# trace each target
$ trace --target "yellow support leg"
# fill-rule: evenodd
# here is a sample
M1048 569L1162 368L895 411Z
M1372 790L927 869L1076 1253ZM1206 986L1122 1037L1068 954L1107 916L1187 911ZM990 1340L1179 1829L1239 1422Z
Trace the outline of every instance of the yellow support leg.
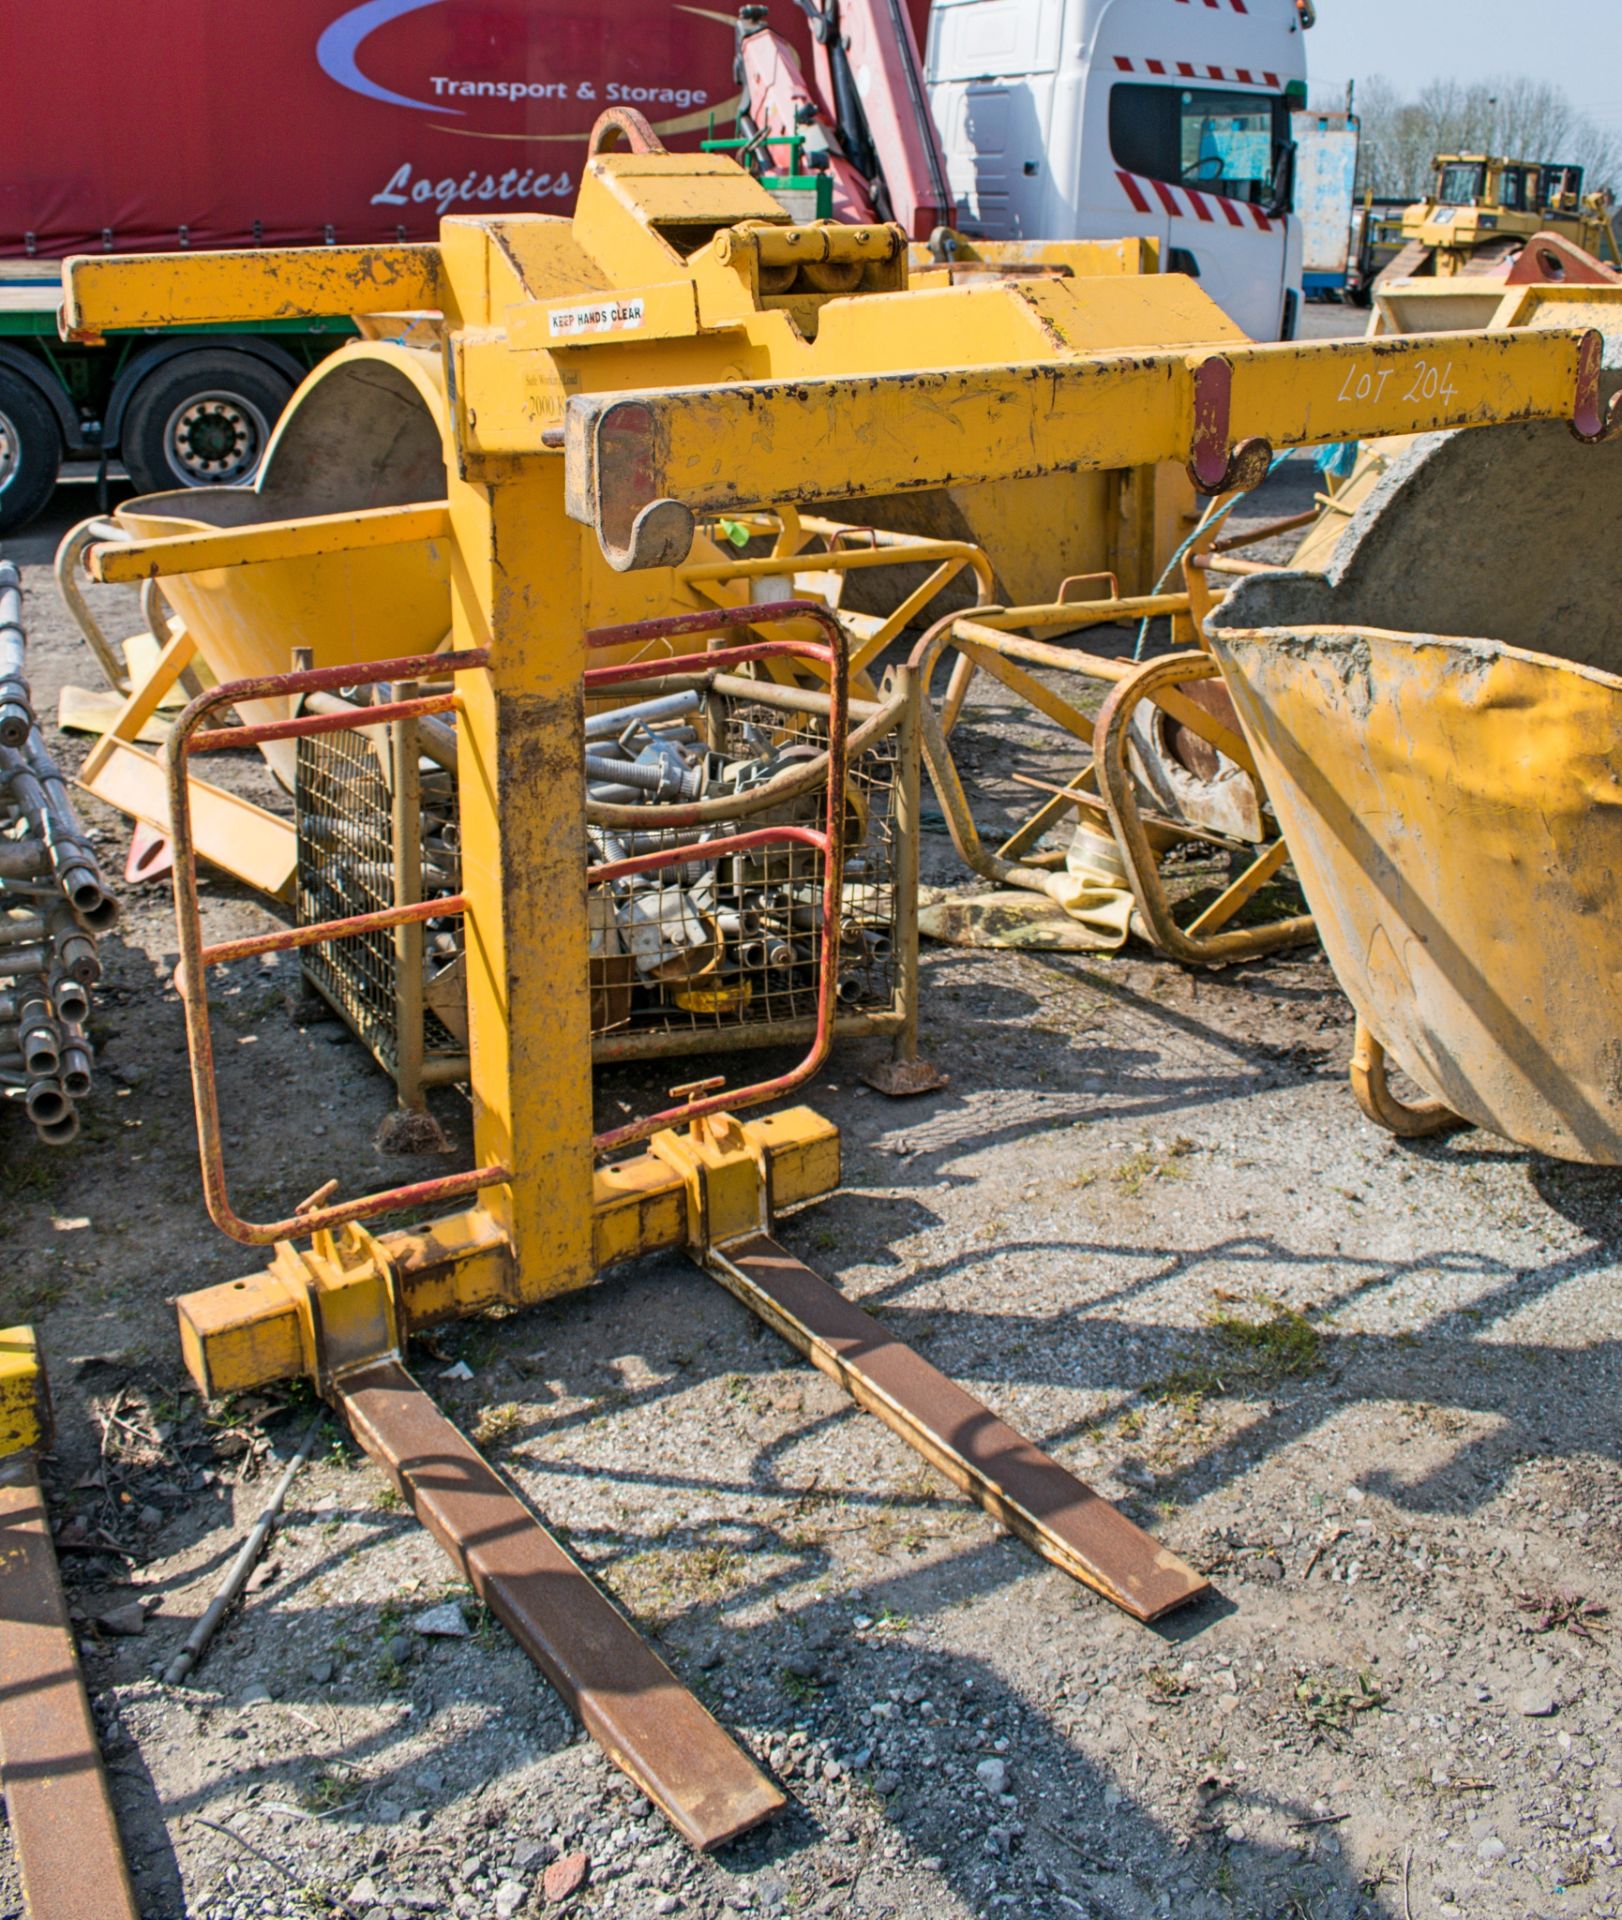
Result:
M21 1325L0 1330L0 1458L47 1445L52 1427L48 1390L33 1328Z

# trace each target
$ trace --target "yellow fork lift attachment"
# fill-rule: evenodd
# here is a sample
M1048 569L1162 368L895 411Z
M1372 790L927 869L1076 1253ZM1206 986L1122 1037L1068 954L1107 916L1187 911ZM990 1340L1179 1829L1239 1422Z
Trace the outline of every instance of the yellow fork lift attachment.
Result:
M698 1082L682 1107L593 1135L586 887L666 855L589 867L582 788L584 694L646 667L590 665L630 630L591 633L588 581L683 563L700 517L889 491L1180 462L1209 490L1238 484L1279 444L1506 418L1590 419L1587 347L1580 333L1447 338L1448 382L1426 384L1423 341L1251 347L1178 277L1018 281L907 291L904 241L896 229L800 229L724 156L600 153L588 163L575 219L446 220L437 248L377 249L369 271L327 250L69 263L66 314L72 331L306 311L435 306L442 315L451 454L445 506L454 616L449 691L399 709L456 716L461 786L470 1063L476 1166L471 1172L359 1199L316 1198L283 1220L254 1225L233 1212L224 1183L205 996L208 967L355 929L345 921L204 948L198 921L185 779L196 723L212 705L342 683L346 666L210 690L176 724L169 748L178 925L207 1200L216 1223L247 1245L278 1245L270 1269L179 1302L186 1362L206 1393L309 1374L365 1435L384 1430L418 1508L444 1525L427 1456L444 1436L398 1369L410 1329L495 1304L526 1305L585 1285L619 1259L681 1246L1054 1560L1146 1619L1202 1592L1204 1582L840 1300L769 1241L773 1213L838 1185L837 1133L801 1106L744 1121L732 1110L788 1094L813 1075L827 1050L831 991L811 1051L793 1075L728 1093ZM821 850L823 981L837 961L847 658L826 606L781 602L652 623L717 648L671 670L774 659L778 644L816 655L833 690L824 830L780 829ZM773 1797L712 1747L736 1789L720 1799L646 1750L609 1749L699 1845L718 1844ZM312 715L206 735L215 748L339 726L343 716ZM446 1477L493 1513L496 1490L461 1449ZM532 1520L530 1567L580 1597L588 1583L550 1557ZM359 1222L403 1210L427 1226L373 1239ZM854 292L828 294L827 260L861 267ZM580 298L581 232L593 232L595 293ZM433 661L386 662L393 680L422 679ZM761 639L776 616L819 639ZM424 909L405 906L369 921L394 926ZM601 1671L583 1645L575 1679Z

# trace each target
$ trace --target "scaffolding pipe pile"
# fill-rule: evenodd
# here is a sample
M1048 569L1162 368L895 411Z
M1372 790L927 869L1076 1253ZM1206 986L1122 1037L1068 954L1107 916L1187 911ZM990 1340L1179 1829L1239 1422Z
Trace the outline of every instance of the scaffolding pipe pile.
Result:
M27 678L20 575L14 563L0 559L0 1093L21 1104L43 1141L65 1145L79 1132L77 1106L92 1090L93 1051L86 1032L91 990L101 976L96 938L117 923L118 910L72 802L68 786L41 739Z

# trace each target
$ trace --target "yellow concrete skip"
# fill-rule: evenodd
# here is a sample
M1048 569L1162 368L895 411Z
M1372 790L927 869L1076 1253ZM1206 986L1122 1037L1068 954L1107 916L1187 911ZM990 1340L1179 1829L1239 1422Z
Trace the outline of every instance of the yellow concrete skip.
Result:
M448 507L441 501L416 505L385 507L285 521L261 521L250 526L178 534L145 540L104 543L91 548L86 563L93 578L106 583L130 583L152 578L383 547L412 545L444 538L449 530Z

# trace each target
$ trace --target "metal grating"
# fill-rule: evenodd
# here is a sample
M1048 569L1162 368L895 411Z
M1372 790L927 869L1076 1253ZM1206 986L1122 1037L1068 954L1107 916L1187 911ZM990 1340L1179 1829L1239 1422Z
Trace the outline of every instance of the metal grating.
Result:
M345 731L298 739L296 769L297 911L302 925L395 905L391 789L382 754L367 733ZM328 1001L392 1076L398 1067L398 958L394 931L384 929L301 950L303 978ZM455 783L427 761L422 766L423 898L453 892L460 886ZM428 922L423 934L425 985L457 962L463 945L460 914ZM456 1034L431 1010L424 1015L426 1056L452 1058L464 1049Z
M697 835L651 832L620 836L591 827L594 860L606 861L692 843L695 857L690 864L635 882L589 890L593 948L593 1033L702 1034L724 1045L726 1033L743 1027L803 1021L814 1017L820 946L821 875L818 857L808 849L781 848L705 862ZM900 991L896 946L896 735L892 732L873 743L850 767L839 1002L845 1014L891 1012ZM815 756L826 746L826 725L820 718L727 701L721 705L719 762L785 764L796 755ZM822 794L815 792L786 808L718 824L705 837L772 824L814 824L821 818Z
M681 866L589 889L591 1029L605 1058L763 1043L768 1029L814 1019L820 942L820 861L811 849L777 848L706 861L698 831L621 834L588 828L594 863L690 844L695 857ZM395 905L390 775L371 734L348 730L298 740L296 792L298 916L303 924ZM850 765L838 1013L862 1020L901 1012L902 970L898 949L900 744L894 728L870 743ZM399 979L395 934L387 929L302 950L304 974L392 1076L398 1077ZM700 738L693 727L651 730L713 777L727 768L778 770L797 756L817 756L827 744L824 718L711 694ZM461 916L428 922L423 936L425 1061L452 1063L465 1052ZM460 887L456 798L452 777L426 761L421 764L424 898ZM703 839L774 823L820 823L819 790L798 801L706 828Z

